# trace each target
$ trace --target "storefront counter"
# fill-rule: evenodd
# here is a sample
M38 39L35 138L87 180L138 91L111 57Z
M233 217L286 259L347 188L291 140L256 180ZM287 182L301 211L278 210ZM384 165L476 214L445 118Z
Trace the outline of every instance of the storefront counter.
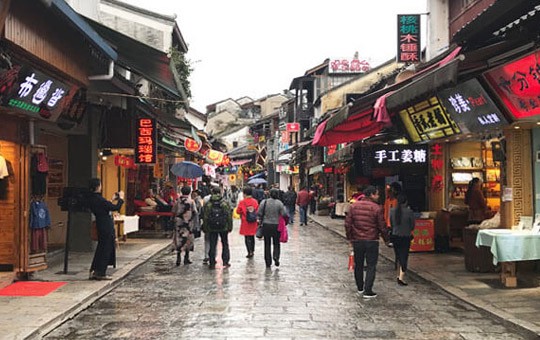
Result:
M419 252L434 251L435 247L435 241L434 243L435 233L434 231L435 227L435 219L415 219L415 227L413 231L413 237L409 251L412 252Z
M496 264L500 262L502 266L501 273L501 280L504 285L508 287L517 287L516 268L515 261L540 260L540 233L534 233L530 231L522 231L506 229L485 229L479 231L476 240L476 247L485 246L489 247L493 256L493 263Z
M343 203L336 203L335 210L335 214L338 216L344 216L348 213L351 204L347 202Z

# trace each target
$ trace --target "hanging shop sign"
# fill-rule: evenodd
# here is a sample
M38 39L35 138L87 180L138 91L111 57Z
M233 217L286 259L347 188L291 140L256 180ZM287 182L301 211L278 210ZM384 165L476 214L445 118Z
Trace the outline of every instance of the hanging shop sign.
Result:
M116 155L114 158L114 162L115 166L118 166L123 168L130 169L136 168L133 158L126 156L120 155Z
M2 105L18 109L33 117L49 121L56 121L64 108L65 97L68 94L69 86L53 78L30 67L18 65L0 75L0 95L2 98Z
M400 111L399 114L410 137L413 142L427 141L450 136L461 133L461 131L453 119L449 116L444 108L436 97L432 97L427 100L421 102L411 107Z
M428 163L428 150L426 145L373 145L371 149L372 153L371 159L373 168L393 168L398 167L402 169L405 168L419 168L426 167Z
M420 15L398 15L397 18L398 37L397 42L397 62L402 63L417 63L421 61L420 30Z
M334 172L334 167L332 166L327 166L323 167L323 173L328 174L333 174Z
M190 138L186 138L184 142L184 146L186 149L187 150L191 152L197 152L201 149L202 143L203 142L198 142L194 139Z
M431 192L440 192L443 188L443 178L442 171L444 163L443 158L443 148L441 144L435 144L431 146L430 156L431 176Z
M298 132L300 128L300 126L298 122L294 122L296 123L287 123L286 126L286 131L289 132Z
M334 58L329 61L329 65L328 72L332 74L341 73L364 73L369 72L371 68L369 63L365 60L359 60L357 52L352 59L344 58Z
M517 119L522 119L540 115L540 50L539 50L516 61L503 65L485 73L486 78L511 114Z
M439 92L438 96L441 102L449 114L459 127L464 133L473 132L481 132L487 130L498 129L508 124L508 122L482 87L482 85L476 79L472 79L453 88L444 90Z
M136 137L135 160L136 164L155 164L157 155L157 137L156 120L151 118L139 118L135 121L137 122L136 129Z

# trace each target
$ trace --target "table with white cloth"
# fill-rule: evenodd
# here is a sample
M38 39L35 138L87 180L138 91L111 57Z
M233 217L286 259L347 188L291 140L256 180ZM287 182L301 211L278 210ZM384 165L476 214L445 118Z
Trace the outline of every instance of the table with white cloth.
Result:
M139 216L133 216L119 215L114 217L116 233L117 238L120 238L126 241L128 233L134 232L139 230Z
M336 203L335 211L335 215L340 216L345 216L348 212L350 208L350 203L346 202L342 203Z
M476 247L485 246L490 247L490 250L493 255L493 264L501 263L501 280L504 285L508 287L517 287L516 266L516 262L521 261L536 260L540 259L540 233L534 233L530 231L525 231L505 229L483 229L478 232L476 240Z

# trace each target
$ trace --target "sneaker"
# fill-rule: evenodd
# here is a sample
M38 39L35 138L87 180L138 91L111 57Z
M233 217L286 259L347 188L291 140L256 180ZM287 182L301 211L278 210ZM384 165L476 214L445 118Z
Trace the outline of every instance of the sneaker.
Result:
M204 258L203 260L203 264L205 264L205 265L209 263L209 258Z
M224 269L231 267L231 264L229 263L225 264L223 266Z
M95 275L94 278L94 280L99 280L97 281L106 280L112 280L112 277L110 276L104 275L106 276L101 276Z
M357 292L357 294L362 295L364 293L364 289L362 288L363 289L359 289Z
M363 298L366 299L371 299L377 297L377 294L374 292L364 292L363 294Z
M274 258L275 266L278 267L280 266L280 262L279 259Z

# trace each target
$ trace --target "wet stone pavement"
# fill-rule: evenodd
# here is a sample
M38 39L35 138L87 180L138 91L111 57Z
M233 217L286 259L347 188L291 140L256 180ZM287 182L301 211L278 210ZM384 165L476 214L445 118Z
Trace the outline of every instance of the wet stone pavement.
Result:
M281 266L266 269L263 257L263 242L257 241L255 258L246 259L244 240L238 233L238 224L230 235L232 267L224 270L219 263L215 271L202 264L202 239L197 239L191 265L175 267L175 255L166 250L129 275L122 284L75 317L47 335L45 339L254 339L261 338L290 339L529 339L511 326L455 298L421 279L410 277L408 287L398 286L392 263L380 257L374 289L380 296L371 300L365 300L357 294L352 273L347 271L348 245L344 239L314 223L301 227L297 224L289 229L290 242L282 245Z

